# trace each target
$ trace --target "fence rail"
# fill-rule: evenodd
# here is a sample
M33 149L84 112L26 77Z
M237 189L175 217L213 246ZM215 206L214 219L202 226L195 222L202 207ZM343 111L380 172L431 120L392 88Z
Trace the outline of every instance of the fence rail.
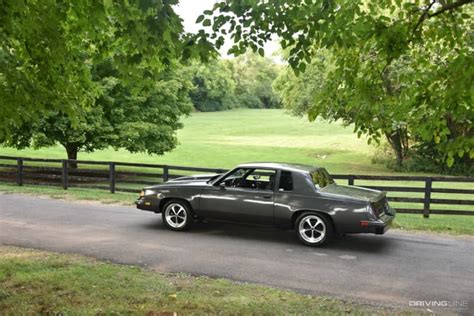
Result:
M65 190L72 187L107 190L111 193L120 192L140 192L138 185L145 186L167 181L184 175L189 172L212 173L223 173L227 169L178 166L158 164L121 162L33 158L0 156L0 181L16 182L19 186L26 184L60 186ZM356 184L362 187L396 193L418 194L423 196L388 196L389 201L397 203L419 204L421 208L396 207L398 212L422 214L426 218L431 214L474 215L474 210L467 210L464 206L474 205L474 200L467 197L474 197L474 177L422 176L386 176L337 174L332 177L337 180L346 180L348 185L355 185L356 181L371 182L367 184ZM433 208L432 205L462 206L462 209L453 209ZM433 186L441 183L447 184L452 183L460 187L441 188ZM449 198L452 194L464 196L460 199ZM389 182L403 182L403 185L394 185ZM442 197L432 197L433 193L442 195ZM382 186L376 182L386 182Z

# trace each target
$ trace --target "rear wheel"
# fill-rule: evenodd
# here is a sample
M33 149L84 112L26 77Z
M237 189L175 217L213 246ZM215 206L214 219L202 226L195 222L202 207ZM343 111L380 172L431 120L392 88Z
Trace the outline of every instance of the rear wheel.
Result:
M323 245L329 239L332 234L332 227L328 220L323 216L319 214L315 213L304 213L298 217L296 221L296 233L301 242L306 245L315 247Z
M178 200L172 200L164 206L164 210L162 213L163 222L167 228L177 231L183 231L189 229L190 224L192 220L192 214L189 207L185 202Z

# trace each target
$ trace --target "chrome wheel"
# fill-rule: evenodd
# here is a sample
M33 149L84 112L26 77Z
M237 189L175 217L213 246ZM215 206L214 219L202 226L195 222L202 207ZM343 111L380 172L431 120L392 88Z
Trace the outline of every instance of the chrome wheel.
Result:
M184 227L186 225L187 221L187 214L186 210L181 204L177 203L172 203L168 205L167 204L166 210L165 208L164 216L167 223L170 227L179 229Z
M304 241L311 244L315 244L321 242L326 236L327 229L325 223L319 216L315 215L305 215L299 222L298 228L299 234Z

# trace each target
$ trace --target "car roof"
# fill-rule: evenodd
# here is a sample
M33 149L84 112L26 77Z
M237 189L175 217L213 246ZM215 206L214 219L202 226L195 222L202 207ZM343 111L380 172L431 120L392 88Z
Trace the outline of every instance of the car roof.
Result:
M313 171L319 168L320 167L302 164L287 163L269 162L255 162L253 163L246 163L238 165L237 167L258 168L280 169L283 170L301 172L308 172Z

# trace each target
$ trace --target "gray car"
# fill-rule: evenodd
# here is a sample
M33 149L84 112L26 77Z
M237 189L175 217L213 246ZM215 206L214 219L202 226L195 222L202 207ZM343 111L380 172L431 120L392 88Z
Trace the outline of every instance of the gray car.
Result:
M162 213L163 222L171 230L182 231L188 229L193 221L205 219L272 225L284 228L294 228L300 241L309 246L321 246L333 236L349 233L365 233L384 234L395 217L395 210L389 206L384 192L353 186L344 186L336 184L327 171L323 168L305 165L281 163L245 163L223 174L192 176L179 178L157 185L144 188L136 204L139 209Z

